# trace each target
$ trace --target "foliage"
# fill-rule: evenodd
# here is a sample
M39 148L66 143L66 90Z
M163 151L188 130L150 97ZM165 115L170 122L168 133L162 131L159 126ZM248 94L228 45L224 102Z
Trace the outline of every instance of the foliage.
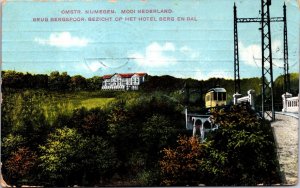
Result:
M139 186L156 186L160 185L161 178L160 174L160 170L159 167L154 166L153 168L149 168L141 171L141 169L137 176L137 182Z
M205 155L207 160L202 160L200 172L205 176L204 183L208 185L256 185L262 183L269 185L271 184L280 182L278 174L278 162L276 156L274 140L271 130L270 124L259 119L256 113L251 110L250 106L246 105L247 106L234 106L229 110L225 112L224 110L217 110L213 112L213 121L220 126L218 130L213 132L207 140L208 141L205 147Z
M86 79L87 85L87 89L90 90L97 90L101 89L103 79L101 78L103 77L95 76L94 77Z
M7 173L11 182L16 184L19 185L20 181L20 179L24 178L26 176L28 177L32 171L36 164L37 156L35 153L28 148L21 147L16 150L18 151L13 152L9 158L5 163L6 169L7 169Z
M275 81L274 82L274 96L275 102L280 103L281 103L282 100L281 95L283 95L285 91L283 90L285 89L284 82L284 76L282 75L278 77L277 77ZM299 91L299 73L291 73L290 76L290 85L291 89L290 93L294 95L298 95Z
M108 119L106 112L105 112L99 108L95 108L90 110L88 110L85 108L81 108L79 109L75 109L71 117L68 121L68 127L74 128L78 130L81 133L88 136L95 135L97 135L103 137L107 137L108 126L107 121L107 117ZM63 123L67 121L62 122Z
M150 76L148 77L146 82L142 83L140 87L141 89L141 90L149 92L150 91L162 90L163 91L173 91L175 88L175 90L180 89L184 86L183 85L182 79L181 79L166 75L162 76Z
M219 110L213 112L214 121L220 125L220 129L211 133L204 144L200 144L197 140L183 136L176 140L179 134L192 134L185 130L184 116L182 112L186 101L182 88L186 82L190 87L191 91L197 89L200 93L190 94L190 106L199 107L203 101L203 94L208 89L214 86L219 85L226 88L229 97L233 92L233 81L215 78L203 81L188 79L179 79L168 76L156 77L149 77L140 91L101 91L102 77L95 77L87 79L79 75L70 77L67 73L53 72L49 75L34 75L12 71L5 71L3 75L3 84L4 90L2 110L2 156L4 174L10 173L9 183L18 185L27 181L33 184L48 186L71 186L76 184L86 186L103 186L108 185L119 178L131 185L147 186L168 185L195 185L202 183L209 185L255 185L259 183L269 184L278 181L273 137L268 123L260 121L254 112L248 107L234 107L226 111ZM259 78L242 79L243 91L257 87ZM25 161L26 166L18 165L18 160ZM16 164L16 171L11 167Z
M48 83L49 89L52 90L64 91L69 89L69 85L71 78L67 73L68 72L64 72L61 74L57 71L53 71L55 72L51 72L49 76Z
M177 138L178 132L173 125L175 125L168 118L162 115L154 114L154 115L147 119L145 123L143 125L142 131L141 138L144 144L144 152L147 153L149 164L151 166L155 165L150 163L150 161L156 162L158 159L159 155L159 151L163 149L163 148L171 145L176 140L173 138Z
M178 137L178 146L173 149L168 148L163 149L163 156L159 163L160 164L163 178L162 183L164 185L170 186L171 185L181 186L192 185L197 185L199 180L198 169L202 159L202 147L198 139L193 137L189 138L185 136Z
M63 129L58 129L50 135L45 146L40 146L42 153L40 157L41 162L39 166L43 169L43 173L52 181L52 185L64 185L64 186L72 184L86 184L87 179L89 183L95 183L98 177L104 178L113 174L114 174L114 170L118 165L114 149L107 141L100 137L93 136L89 138L85 138L74 129L68 128L61 128Z
M25 138L23 136L19 135L8 134L7 136L3 138L3 141L2 146L5 151L17 151L17 149L23 146L24 144L25 146Z
M2 134L3 138L4 138L10 133L17 136L18 135L22 136L26 145L31 148L37 147L37 143L42 143L47 134L50 128L48 122L47 122L39 103L38 104L39 93L36 95L32 95L32 93L28 91L27 91L13 95L11 99L9 95L4 97L5 102L3 103L2 120L4 126Z
M22 89L26 88L29 89L43 89L59 91L65 91L70 90L74 91L85 90L97 90L101 89L102 83L102 77L97 76L90 78L86 79L80 75L70 76L65 72L60 73L56 71L51 72L49 76L45 74L36 74L36 75L28 73L25 74L21 72L12 71L8 70L9 71L2 71L3 87L5 90L9 88Z
M72 76L69 83L69 87L74 91L83 90L87 88L87 82L85 78L83 76L79 75L74 75L76 76Z
M108 119L108 133L117 150L119 158L122 162L119 169L119 174L126 174L129 176L134 176L139 175L141 171L154 167L159 157L159 151L164 147L168 145L173 145L182 125L182 124L176 120L181 119L181 114L176 110L176 106L167 98L157 95L150 97L139 96L134 93L133 95L139 97L135 98L130 98L129 96L127 101L119 100L114 102L109 106Z
M82 177L85 178L82 185L96 185L98 184L103 185L103 182L108 181L115 173L120 163L117 157L115 149L111 143L101 137L97 136L91 136L93 137L83 139L83 143L82 154L83 154L81 162L83 174Z
M78 134L76 130L68 128L64 128L62 129L57 129L54 133L50 134L45 146L40 146L41 152L41 156L39 157L41 161L40 166L43 170L43 173L49 177L50 181L57 181L58 185L62 185L63 180L67 181L80 166L79 161L79 156L78 152L80 152L79 148L82 148L82 135Z

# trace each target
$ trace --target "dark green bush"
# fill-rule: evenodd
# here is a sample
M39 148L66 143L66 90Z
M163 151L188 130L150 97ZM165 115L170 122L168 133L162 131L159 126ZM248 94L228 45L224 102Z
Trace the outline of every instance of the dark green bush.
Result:
M219 129L211 133L207 140L207 143L204 151L206 156L202 163L200 165L199 172L203 178L201 181L207 185L244 185L251 186L263 183L263 184L268 185L280 182L278 161L277 160L275 148L275 144L270 124L269 122L261 120L251 108L247 105L243 105L239 106L233 106L230 110L226 111L222 110L214 111L213 115L215 123L220 125Z

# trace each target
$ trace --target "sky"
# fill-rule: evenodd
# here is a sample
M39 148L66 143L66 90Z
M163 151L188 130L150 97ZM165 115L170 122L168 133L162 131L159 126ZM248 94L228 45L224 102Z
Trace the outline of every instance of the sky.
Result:
M233 13L233 6L236 2L238 18L259 17L260 0L90 0L52 1L8 0L3 4L2 29L2 54L3 70L12 70L37 74L48 74L53 71L66 72L70 75L81 75L87 78L95 76L102 76L107 74L145 72L151 75L169 75L182 78L207 79L213 77L234 78ZM261 37L259 29L260 23L239 23L238 28L239 39L240 73L241 78L261 77ZM296 0L272 0L270 11L271 17L283 17L282 7L285 2L287 6L287 18L290 72L299 72L299 16L300 11ZM274 78L283 74L283 23L272 23L271 28L272 34L273 68ZM68 18L77 19L82 21L56 21L60 18ZM89 21L95 19L99 21Z

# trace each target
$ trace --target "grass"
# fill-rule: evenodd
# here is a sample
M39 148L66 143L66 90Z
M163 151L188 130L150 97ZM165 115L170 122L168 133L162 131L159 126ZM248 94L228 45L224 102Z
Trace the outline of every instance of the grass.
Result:
M37 106L42 109L46 119L52 124L59 115L71 115L74 109L76 109L84 107L89 110L97 107L104 108L111 102L115 99L113 95L104 95L103 92L90 92L82 91L65 93L59 92L52 92L36 91L30 90L32 91L27 91L27 96L34 101ZM17 101L13 101L14 110L16 110L22 106L16 105ZM23 105L28 102L26 102L22 97L18 99L22 101ZM15 93L15 95L20 95L19 93Z
M84 107L88 109L99 107L103 107L105 106L115 99L116 98L89 98L91 99L87 99L80 101L80 105L77 107L81 108L79 107Z
M60 115L69 116L73 113L75 109L78 109L83 107L89 110L98 107L102 109L106 109L112 101L119 99L127 100L138 97L139 94L135 92L107 91L73 91L67 92L47 91L42 89L40 90L13 90L4 92L4 102L2 106L3 112L5 116L9 119L13 118L17 120L25 111L31 113L30 111L40 109L39 112L43 113L47 121L51 124L55 122Z

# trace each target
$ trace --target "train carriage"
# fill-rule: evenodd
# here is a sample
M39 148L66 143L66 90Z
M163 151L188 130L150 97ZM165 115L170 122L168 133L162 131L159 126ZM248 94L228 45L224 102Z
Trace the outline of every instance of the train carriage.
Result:
M206 93L205 98L205 106L206 108L210 108L219 106L223 106L226 105L226 101L227 99L226 94L226 90L223 88L212 88Z

